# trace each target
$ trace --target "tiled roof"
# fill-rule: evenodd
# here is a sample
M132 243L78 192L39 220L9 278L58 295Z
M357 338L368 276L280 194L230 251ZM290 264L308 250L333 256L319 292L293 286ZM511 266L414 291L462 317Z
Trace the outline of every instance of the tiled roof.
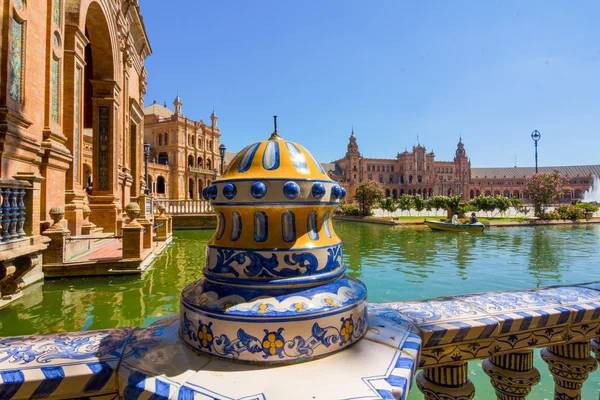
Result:
M499 178L521 178L530 176L535 174L535 167L507 167L505 168L471 168L471 175L473 179L488 178L496 177ZM596 176L600 177L600 165L584 165L580 166L561 166L539 167L538 169L539 173L551 173L557 169L563 176L574 177L581 177Z
M331 174L340 176L344 174L343 173L339 166L335 162L327 163L321 162L321 165L328 175Z
M169 109L165 107L155 103L149 106L144 108L144 115L157 115L163 117L169 118L174 114Z

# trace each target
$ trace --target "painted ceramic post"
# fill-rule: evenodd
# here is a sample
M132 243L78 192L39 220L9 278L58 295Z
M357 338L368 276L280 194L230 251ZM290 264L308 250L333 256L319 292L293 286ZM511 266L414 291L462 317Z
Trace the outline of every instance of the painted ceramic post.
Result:
M345 197L345 190L328 177L318 161L301 145L282 139L275 131L268 140L250 144L235 157L222 178L203 190L203 196L211 202L218 219L216 233L207 246L207 256L202 279L187 286L181 293L181 339L199 352L246 361L271 363L302 361L331 354L350 346L366 333L366 288L362 283L345 275L341 241L334 231L331 217L340 200Z
M526 399L527 395L531 392L531 388L539 383L540 379L540 373L533 365L533 350L526 350L494 356L483 361L483 370L490 378L497 395L497 400L513 400Z
M475 389L473 384L468 378L468 362L462 362L438 367L426 368L417 376L417 385L423 394L426 400L469 400L473 398L475 394Z
M577 400L581 399L581 388L590 373L596 370L597 366L596 360L589 355L591 350L589 341L580 342L551 346L542 350L541 355L542 359L547 363L555 383L555 399L572 399Z

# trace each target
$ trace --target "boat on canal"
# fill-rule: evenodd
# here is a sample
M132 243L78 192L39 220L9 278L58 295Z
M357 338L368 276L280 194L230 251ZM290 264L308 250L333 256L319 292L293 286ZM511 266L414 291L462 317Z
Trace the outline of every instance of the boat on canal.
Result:
M480 222L478 222L471 224L455 224L447 222L425 220L424 222L427 226L433 230L438 230L456 232L473 232L480 233L484 231L485 225Z

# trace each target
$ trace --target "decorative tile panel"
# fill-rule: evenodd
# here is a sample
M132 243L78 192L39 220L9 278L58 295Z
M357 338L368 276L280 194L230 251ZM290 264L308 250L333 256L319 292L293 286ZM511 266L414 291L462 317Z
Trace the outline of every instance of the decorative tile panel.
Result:
M12 99L18 102L23 102L22 95L23 55L23 34L24 24L13 18L10 25L11 44L11 48L9 80L9 94Z
M52 5L52 10L53 22L58 25L62 24L61 23L61 0L53 0Z
M73 161L74 174L74 178L76 182L80 182L80 120L81 108L80 104L81 98L81 76L82 70L78 66L75 71L75 88L74 111L74 133L73 131L74 138Z
M101 190L109 190L109 151L110 147L109 134L110 111L109 106L98 106L99 131L98 138L98 189Z
M23 0L15 0L15 5L17 9L22 10L23 8Z
M51 64L51 114L52 122L56 124L60 123L60 115L59 111L60 105L60 60L53 57Z

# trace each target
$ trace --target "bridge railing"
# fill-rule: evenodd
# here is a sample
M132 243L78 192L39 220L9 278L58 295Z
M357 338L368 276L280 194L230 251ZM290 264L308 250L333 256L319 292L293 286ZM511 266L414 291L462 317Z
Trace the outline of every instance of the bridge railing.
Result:
M157 207L161 204L165 206L165 213L168 215L203 214L208 214L214 212L209 202L205 200L185 200L163 199L154 199L154 209L157 210Z
M422 339L417 385L427 400L440 399L472 399L476 393L473 384L469 379L468 361L483 359L482 369L489 376L498 399L524 400L540 379L539 371L533 366L534 348L542 348L541 357L547 363L555 385L555 399L581 399L581 388L587 378L597 367L597 361L591 355L591 350L600 361L600 282L572 286L560 286L534 290L499 292L454 296L421 301L387 304L416 326Z

